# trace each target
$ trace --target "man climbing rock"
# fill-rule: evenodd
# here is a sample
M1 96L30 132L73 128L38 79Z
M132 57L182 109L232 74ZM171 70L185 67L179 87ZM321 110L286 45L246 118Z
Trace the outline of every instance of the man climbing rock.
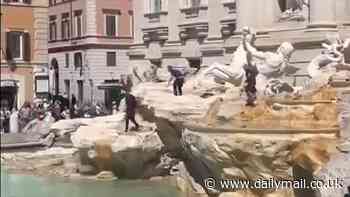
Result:
M139 125L136 121L135 118L137 103L135 96L134 96L128 92L127 91L125 98L126 111L126 115L125 122L126 120L125 127L125 132L128 132L129 126L129 120L131 120L135 126L137 131L139 129Z
M179 65L175 66L169 65L168 68L168 70L170 74L170 78L168 82L168 86L174 79L173 86L173 92L175 96L182 96L182 89L184 82L185 76L186 74L185 67Z
M244 34L243 43L243 47L246 52L247 56L247 64L244 65L243 68L245 72L245 75L246 79L244 89L246 93L247 97L247 101L246 106L249 106L254 107L255 105L256 95L257 91L256 86L256 78L258 74L258 70L255 64L252 63L252 56L251 52L247 50L246 40L246 36Z

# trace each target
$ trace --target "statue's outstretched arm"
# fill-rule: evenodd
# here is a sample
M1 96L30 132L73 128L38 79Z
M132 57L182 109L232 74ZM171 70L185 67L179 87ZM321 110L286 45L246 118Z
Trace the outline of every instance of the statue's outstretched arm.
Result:
M264 52L259 51L255 48L253 47L248 43L247 42L246 47L247 52L251 53L252 56L259 59L264 60L266 59L265 54Z

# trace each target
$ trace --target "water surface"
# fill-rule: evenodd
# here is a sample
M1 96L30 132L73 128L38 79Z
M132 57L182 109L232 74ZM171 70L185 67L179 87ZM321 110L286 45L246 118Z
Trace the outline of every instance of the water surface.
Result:
M119 180L111 182L78 180L71 180L60 178L47 178L7 173L7 172L1 169L1 197L179 197L180 195L176 187L161 183L148 181L131 181Z

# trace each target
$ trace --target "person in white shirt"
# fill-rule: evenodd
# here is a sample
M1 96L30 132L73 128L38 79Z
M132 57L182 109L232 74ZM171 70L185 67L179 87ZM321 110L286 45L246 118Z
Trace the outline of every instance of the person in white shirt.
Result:
M14 109L13 107L12 112L10 116L10 133L18 133L19 131L18 113L17 109L15 107Z

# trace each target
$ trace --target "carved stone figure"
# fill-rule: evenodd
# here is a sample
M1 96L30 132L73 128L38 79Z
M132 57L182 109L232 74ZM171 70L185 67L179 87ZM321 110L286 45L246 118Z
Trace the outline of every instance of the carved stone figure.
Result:
M257 87L258 91L264 92L264 91L270 79L277 79L281 77L285 74L285 70L288 65L289 60L291 56L294 51L294 47L288 42L284 42L279 47L276 52L265 52L259 51L254 47L247 43L247 49L251 54L253 59L255 59L256 63L259 73L257 77Z
M243 46L243 42L242 42L234 53L233 56L231 63L229 66L218 63L215 63L210 66L204 73L206 75L210 75L214 76L217 82L223 83L227 82L232 84L235 86L241 86L245 76L244 65L247 65L247 54ZM243 30L243 37L245 37L246 42L249 42L252 46L255 40L255 35L248 27L244 27Z
M308 71L309 75L313 78L317 78L323 75L331 76L335 74L337 71L342 70L349 70L350 72L350 66L345 64L344 57L344 49L349 47L350 43L350 39L343 41L338 38L335 38L337 39L330 44L323 43L322 45L325 49L321 54L317 56L312 60L308 66Z
M255 35L250 32L249 28L243 28L243 41L237 49L233 56L231 64L229 66L217 63L215 63L208 68L204 73L206 75L210 75L214 76L216 80L220 83L224 83L226 82L238 87L243 85L243 83L245 80L245 73L244 66L248 64L247 57L247 52L249 52L251 56L251 64L253 64L257 67L258 71L256 86L258 91L264 93L267 87L276 87L276 79L280 78L285 74L285 70L288 65L289 60L291 56L294 51L294 47L290 43L286 42L282 43L276 52L265 52L259 51L255 48L253 44L255 39ZM267 91L271 93L275 92L278 93L288 90L289 93L292 88L294 90L290 92L295 92L295 90L290 86L288 85L289 88L282 88L277 91ZM278 87L286 87L286 83L278 80Z

